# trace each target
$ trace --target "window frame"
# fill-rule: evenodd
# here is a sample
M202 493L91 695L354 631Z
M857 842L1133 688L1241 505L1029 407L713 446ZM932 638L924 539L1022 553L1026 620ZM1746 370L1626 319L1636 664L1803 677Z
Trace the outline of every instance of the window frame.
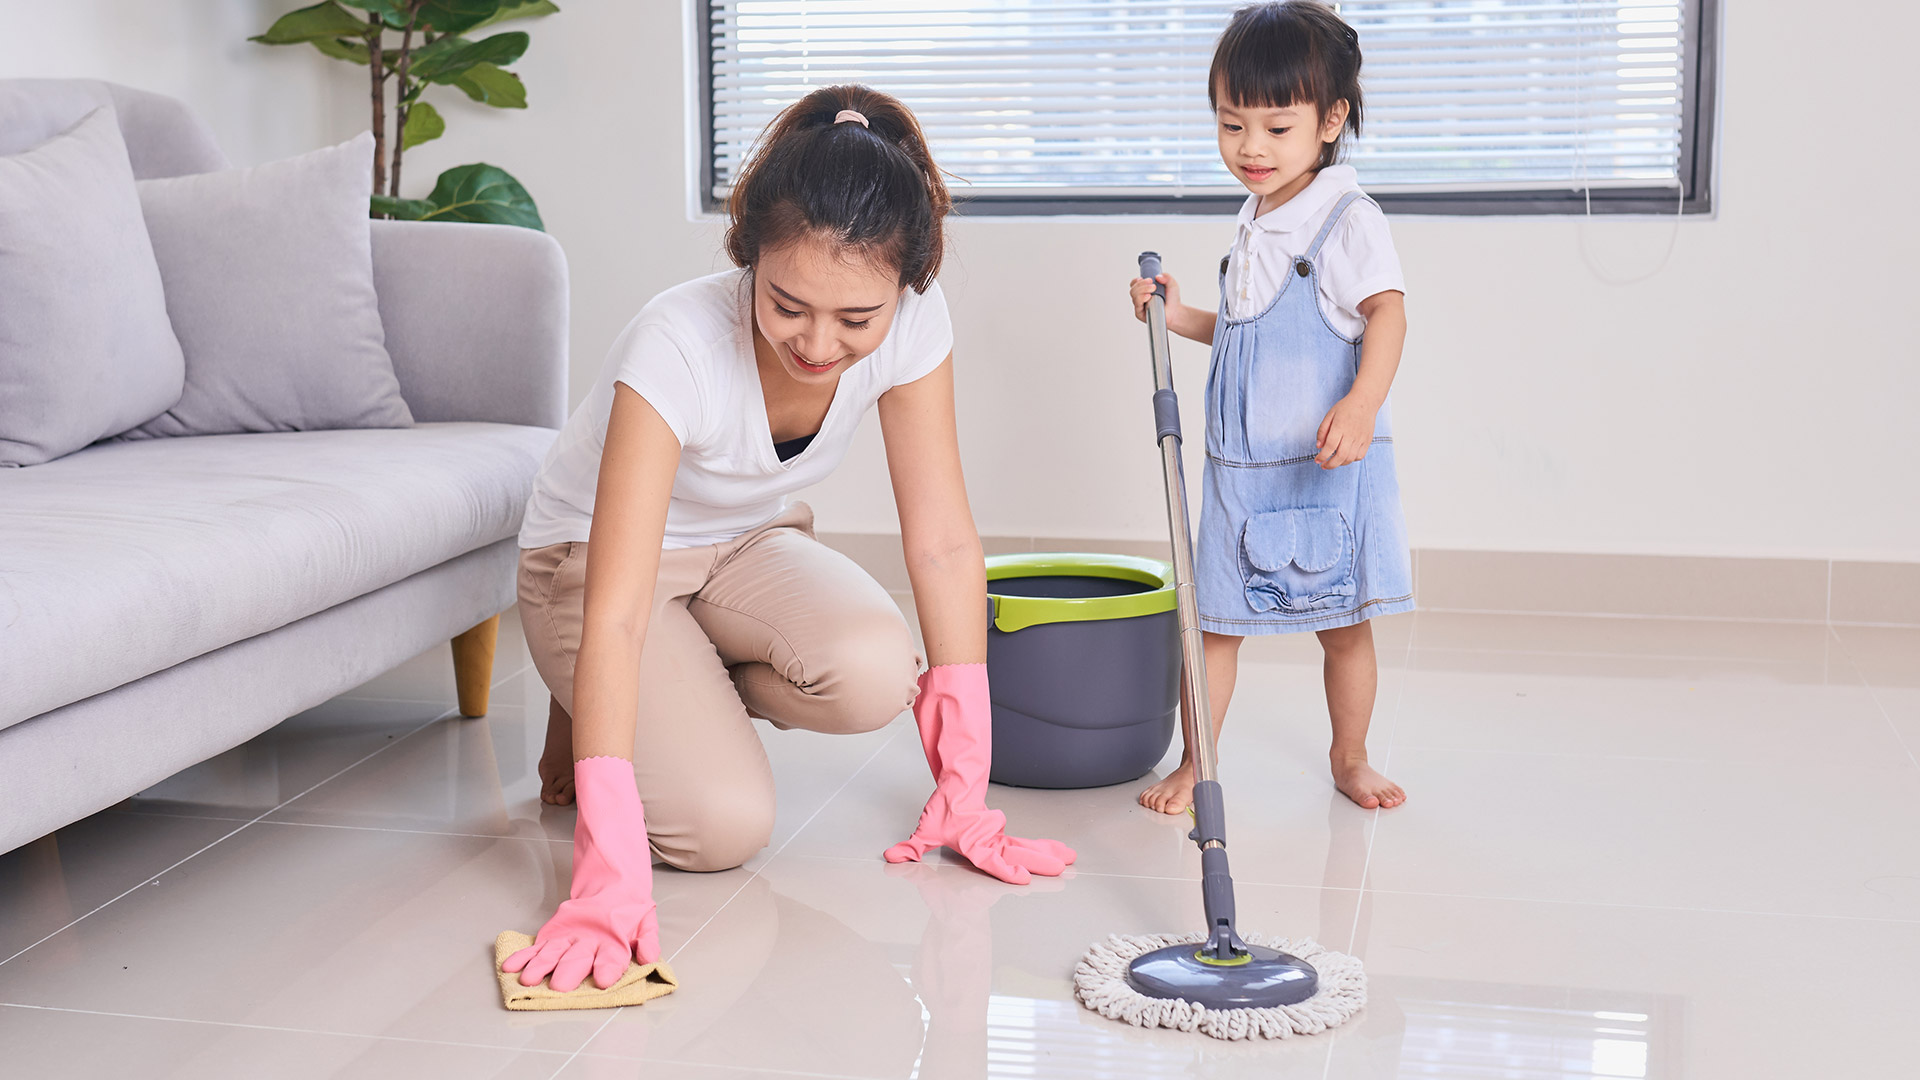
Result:
M1372 196L1386 212L1398 215L1466 216L1713 215L1716 197L1722 0L1685 0L1688 17L1683 23L1682 48L1689 75L1682 90L1680 165L1683 197L1670 186L1549 189L1379 193ZM954 214L968 217L1165 216L1237 214L1246 199L1241 195L1098 196L1081 193L1060 196L969 194L964 184L953 186ZM713 194L715 181L714 26L711 0L688 0L696 10L699 66L695 96L698 106L697 205L710 214L725 214L726 200Z

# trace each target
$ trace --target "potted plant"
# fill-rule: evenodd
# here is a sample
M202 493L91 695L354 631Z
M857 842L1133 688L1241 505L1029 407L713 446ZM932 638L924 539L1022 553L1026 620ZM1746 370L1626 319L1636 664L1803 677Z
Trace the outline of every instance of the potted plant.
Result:
M507 171L483 162L459 166L441 172L430 194L421 200L400 197L404 151L443 135L446 120L423 96L433 86L455 87L475 101L497 108L526 108L526 90L519 77L506 68L524 54L531 40L525 31L505 31L474 38L475 32L509 21L549 15L560 10L549 0L327 0L284 15L253 41L271 45L309 44L327 56L369 67L372 132L375 137L371 215L384 218L485 222L543 229L535 201Z

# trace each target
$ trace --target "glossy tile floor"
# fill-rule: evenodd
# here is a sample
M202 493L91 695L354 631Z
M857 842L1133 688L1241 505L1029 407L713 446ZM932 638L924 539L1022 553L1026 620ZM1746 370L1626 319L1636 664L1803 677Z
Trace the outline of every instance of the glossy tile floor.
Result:
M1198 928L1197 858L1177 821L1135 807L1136 785L1069 793L993 789L1017 830L1076 843L1082 860L1067 878L1015 889L948 862L890 868L878 853L910 830L930 785L909 721L857 738L764 730L780 785L775 842L748 867L719 875L657 874L664 943L685 988L639 1010L534 1014L503 1011L490 970L490 941L503 927L532 931L567 889L572 812L541 810L534 773L546 701L509 617L491 716L453 719L450 664L440 649L106 812L0 859L0 1073L26 1077L1138 1077L1887 1078L1920 1075L1910 1035L1920 989L1920 631L1806 625L1426 613L1383 621L1374 756L1412 795L1403 809L1364 813L1336 794L1324 773L1325 710L1312 642L1287 638L1250 644L1226 739L1224 772L1243 926L1357 951L1371 972L1371 1005L1337 1034L1255 1046L1124 1028L1079 1009L1070 997L1070 969L1089 942L1110 932L1174 932Z

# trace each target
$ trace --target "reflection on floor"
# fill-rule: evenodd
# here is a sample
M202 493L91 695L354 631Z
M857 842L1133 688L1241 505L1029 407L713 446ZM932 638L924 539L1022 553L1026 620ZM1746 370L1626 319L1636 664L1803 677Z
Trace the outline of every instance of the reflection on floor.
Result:
M1421 613L1380 623L1382 687L1372 743L1376 761L1412 795L1403 809L1365 813L1338 796L1325 774L1325 708L1312 641L1268 638L1249 645L1222 763L1242 924L1251 930L1316 939L1366 959L1372 1004L1337 1034L1253 1046L1119 1027L1074 1005L1068 975L1088 943L1106 934L1187 931L1199 923L1198 861L1179 820L1140 810L1132 784L1081 793L993 789L1015 831L1068 839L1083 855L1067 878L1006 887L950 859L888 867L878 853L910 830L930 784L909 721L854 738L762 729L780 785L775 841L746 868L714 875L658 873L663 939L685 989L639 1010L507 1014L487 969L497 931L534 928L568 888L572 813L541 809L535 793L546 698L509 618L491 716L456 719L448 659L440 649L106 812L0 858L0 1038L8 1075L74 1077L1107 1077L1871 1078L1913 1075L1907 1031L1920 995L1920 629Z

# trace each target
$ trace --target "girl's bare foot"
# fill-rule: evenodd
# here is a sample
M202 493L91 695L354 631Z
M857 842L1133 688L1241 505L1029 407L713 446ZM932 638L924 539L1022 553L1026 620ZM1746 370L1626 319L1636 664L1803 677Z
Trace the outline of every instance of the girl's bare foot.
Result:
M1186 811L1191 804L1195 777L1193 768L1184 761L1174 772L1142 792L1138 800L1143 807L1168 815L1177 815Z
M1364 756L1344 758L1333 758L1332 773L1338 789L1363 809L1392 808L1405 802L1406 794L1400 787L1372 768Z
M543 756L538 765L538 771L541 781L541 801L549 805L562 806L571 805L574 800L574 765L570 752L557 757Z

